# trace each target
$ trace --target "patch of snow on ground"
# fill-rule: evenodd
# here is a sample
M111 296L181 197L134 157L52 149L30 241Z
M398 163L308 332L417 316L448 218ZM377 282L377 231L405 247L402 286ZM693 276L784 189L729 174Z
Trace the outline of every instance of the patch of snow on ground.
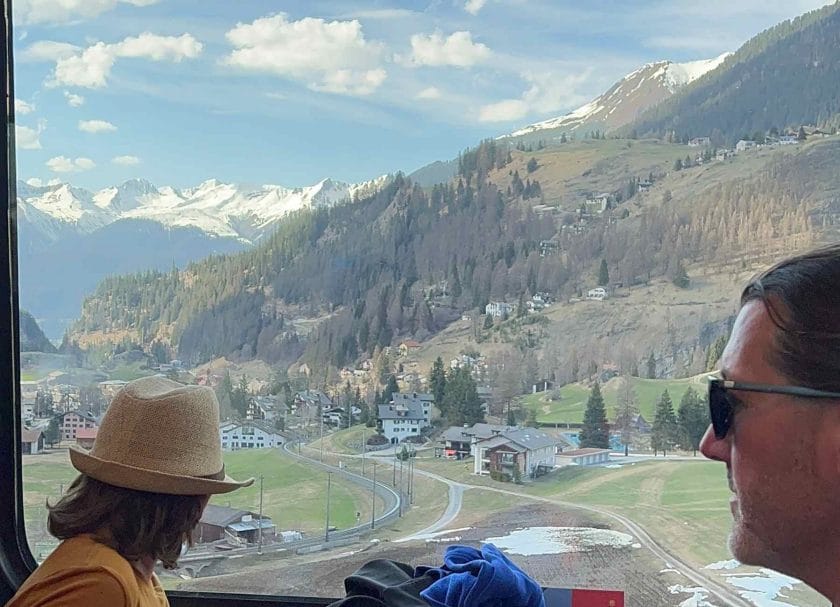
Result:
M679 607L714 607L714 605L708 601L708 590L701 587L687 587L680 585L669 586L670 594L691 594L692 596L679 603Z
M634 537L628 534L605 529L573 527L530 527L514 531L505 536L487 538L485 542L491 543L511 554L516 554L526 556L580 552L585 552L596 546L606 546L619 548L632 546Z
M707 565L704 569L719 570L730 570L738 568L741 564L740 562L734 559L729 559L731 560L720 561Z
M786 590L791 590L794 585L802 583L798 580L771 570L761 568L758 574L729 574L725 576L729 583L741 589L738 593L759 607L789 607L792 604L775 599L780 598L787 598L781 591Z
M660 573L673 573L681 575L683 574L679 571L675 569L671 568L666 568L662 570L661 569Z
M428 540L434 538L438 538L443 535L455 533L465 531L472 529L472 527L463 527L465 528L449 529L436 532L420 534L412 537L412 539L423 539Z

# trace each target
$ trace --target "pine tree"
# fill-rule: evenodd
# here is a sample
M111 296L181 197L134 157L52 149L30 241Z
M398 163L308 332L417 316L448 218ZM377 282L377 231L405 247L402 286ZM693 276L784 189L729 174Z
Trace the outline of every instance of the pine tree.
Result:
M493 319L492 315L488 314L486 314L484 319L483 328L487 330L492 329L493 325Z
M609 283L609 273L607 264L605 259L602 258L599 271L598 278L598 286L607 286Z
M676 268L674 271L674 275L672 279L672 283L676 286L683 289L688 288L690 284L690 280L688 276L684 266L681 260L676 261Z
M798 131L797 138L798 141L805 141L807 138L807 136L804 129L804 126L800 126Z
M659 400L656 406L654 422L653 421L651 436L651 446L655 455L661 450L664 456L670 448L671 449L676 441L677 429L676 417L673 408L673 404L667 390L665 390Z
M395 375L391 374L388 379L387 384L382 394L382 397L384 404L390 403L392 401L394 393L398 393L400 389Z
M434 362L431 370L429 383L434 399L434 403L441 411L444 415L443 404L446 386L446 377L442 357L437 357Z
M583 426L579 435L580 448L592 447L597 448L609 448L609 428L607 419L605 406L598 382L595 382L591 391L587 404L584 416Z
M689 387L680 402L677 416L680 433L680 446L686 450L691 450L695 456L701 440L710 422L708 409L702 398L693 388Z

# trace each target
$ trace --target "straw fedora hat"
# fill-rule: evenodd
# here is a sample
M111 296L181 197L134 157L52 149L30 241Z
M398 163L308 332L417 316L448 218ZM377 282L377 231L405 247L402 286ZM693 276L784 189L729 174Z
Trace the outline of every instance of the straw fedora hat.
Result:
M219 435L219 406L213 390L208 387L184 385L162 377L146 377L128 383L116 394L104 416L92 449L88 451L77 447L70 447L70 461L79 472L110 485L142 491L181 495L203 495L225 493L253 483L253 478L243 481L236 481L225 474Z

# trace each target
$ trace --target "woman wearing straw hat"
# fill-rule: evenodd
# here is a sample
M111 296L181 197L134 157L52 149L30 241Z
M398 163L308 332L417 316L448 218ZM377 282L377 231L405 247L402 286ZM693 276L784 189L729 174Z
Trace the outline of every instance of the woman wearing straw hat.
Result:
M147 377L128 383L114 398L103 420L91 452L71 447L70 462L81 473L55 505L48 505L48 530L62 542L21 587L6 607L168 606L168 601L153 570L157 562L170 569L175 567L183 548L192 544L192 530L196 526L211 494L224 493L252 484L253 479L238 482L225 475L219 437L219 406L212 388L185 385L160 377Z

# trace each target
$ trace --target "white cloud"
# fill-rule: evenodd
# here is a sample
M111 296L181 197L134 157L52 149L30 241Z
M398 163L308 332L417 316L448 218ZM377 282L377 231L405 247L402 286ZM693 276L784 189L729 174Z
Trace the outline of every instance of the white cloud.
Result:
M123 155L114 157L111 162L115 164L125 166L129 166L136 165L140 163L140 159L136 156L130 155Z
M34 43L24 49L19 58L23 62L33 62L54 61L74 55L81 49L77 46L69 43L47 40L43 40Z
M40 120L35 129L21 125L15 125L15 140L17 149L32 150L36 150L43 149L39 138L41 133L46 129L46 120Z
M397 58L408 66L445 66L468 67L488 60L492 54L488 46L473 41L471 33L467 31L458 31L445 38L439 30L430 35L416 34L411 36L412 55L406 60Z
M117 6L118 0L17 0L15 4L14 18L16 23L25 24L40 24L44 23L55 24L63 23L94 18L103 13L113 9ZM158 0L119 0L126 3L140 7L155 4Z
M93 169L96 165L90 158L80 157L73 159L62 156L57 156L46 161L46 165L51 171L59 173L78 172Z
M437 87L432 86L424 89L418 92L416 96L419 99L424 99L428 100L441 99L442 95L441 91Z
M107 121L101 120L83 120L78 122L78 127L80 131L96 134L96 133L113 132L117 130L117 127L113 124Z
M72 107L79 107L85 103L85 98L82 96L77 94L71 93L68 91L64 91L64 96L67 101L68 105Z
M18 115L25 115L29 114L35 110L34 105L25 101L21 99L15 98L15 113Z
M479 111L479 121L484 122L505 122L517 120L526 116L529 110L528 106L524 101L520 100L510 99L482 106Z
M43 187L44 184L42 180L38 178L33 177L26 180L25 181L26 184L33 187Z
M487 0L467 0L464 7L465 11L473 15L477 15L481 9L485 6Z
M203 51L203 44L189 34L184 34L178 37L172 36L161 36L145 32L136 37L129 37L115 44L96 43L79 53L57 59L56 66L51 78L47 83L49 87L63 85L90 88L101 88L105 86L114 64L118 58L143 58L155 61L165 61L179 62L184 59L197 57Z
M363 72L356 72L349 70L338 70L325 74L323 82L310 85L313 90L338 94L362 96L371 94L383 83L387 76L386 70L380 68Z
M521 119L530 114L543 114L564 111L587 100L586 96L578 92L591 76L591 70L585 70L580 73L561 76L552 73L526 74L522 77L531 85L519 99L509 99L482 106L479 110L479 122L507 122Z
M176 63L186 58L196 58L203 51L203 44L199 42L190 34L184 34L178 37L172 36L162 36L145 32L136 37L128 37L121 42L111 46L117 57L136 58L145 58L157 61L169 60Z
M382 84L388 73L380 66L383 44L366 41L359 21L326 21L322 19L306 18L291 22L283 13L257 19L249 24L240 23L225 34L228 40L235 49L223 60L224 64L244 70L269 73L304 83L313 90L352 95L368 95Z

